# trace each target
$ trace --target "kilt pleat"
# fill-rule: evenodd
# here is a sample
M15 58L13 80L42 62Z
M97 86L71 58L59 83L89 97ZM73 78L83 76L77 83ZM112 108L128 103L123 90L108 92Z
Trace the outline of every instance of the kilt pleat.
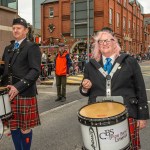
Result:
M40 125L40 120L38 110L37 101L36 97L26 97L16 96L11 102L12 113L13 113L11 118L7 121L8 125L8 126L11 130L15 130L15 129L19 128L23 130L26 130L34 127Z
M139 132L139 128L137 126L137 120L132 118L127 119L129 120L129 127L130 135L132 146L131 150L139 150L141 148L140 141Z

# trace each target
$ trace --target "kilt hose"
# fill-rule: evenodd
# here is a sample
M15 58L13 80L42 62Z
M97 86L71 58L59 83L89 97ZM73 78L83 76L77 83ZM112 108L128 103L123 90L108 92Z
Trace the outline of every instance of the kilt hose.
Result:
M132 146L133 147L129 150L139 150L141 148L139 134L139 128L137 126L137 120L132 118L127 119L129 120L129 129L130 135Z
M7 125L10 129L11 130L17 130L15 129L19 128L23 130L26 130L34 127L40 125L40 120L38 110L37 101L36 97L26 97L16 96L11 102L12 115L7 121L6 119L5 125Z

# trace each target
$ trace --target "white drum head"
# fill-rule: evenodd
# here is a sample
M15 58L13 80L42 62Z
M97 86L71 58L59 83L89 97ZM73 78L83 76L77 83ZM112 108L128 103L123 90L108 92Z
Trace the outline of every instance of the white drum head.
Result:
M2 138L3 134L3 124L0 118L0 140Z

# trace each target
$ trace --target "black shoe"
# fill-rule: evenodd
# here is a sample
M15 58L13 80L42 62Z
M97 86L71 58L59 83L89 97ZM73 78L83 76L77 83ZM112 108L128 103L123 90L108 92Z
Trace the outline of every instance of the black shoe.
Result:
M63 98L59 97L54 101L59 101Z
M61 102L65 102L66 101L66 97L62 97L61 100Z

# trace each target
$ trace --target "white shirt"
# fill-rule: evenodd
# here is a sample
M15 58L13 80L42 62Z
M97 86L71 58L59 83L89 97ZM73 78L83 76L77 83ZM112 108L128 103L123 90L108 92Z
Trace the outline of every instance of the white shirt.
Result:
M112 66L114 64L115 60L115 56L113 55L110 57L108 57L112 59L111 62ZM106 62L106 58L108 58L102 55L103 64L107 63Z
M19 42L17 43L19 43L19 46L25 38L19 41L17 41L15 39L15 43Z
M44 52L42 55L42 62L47 62L47 56Z

